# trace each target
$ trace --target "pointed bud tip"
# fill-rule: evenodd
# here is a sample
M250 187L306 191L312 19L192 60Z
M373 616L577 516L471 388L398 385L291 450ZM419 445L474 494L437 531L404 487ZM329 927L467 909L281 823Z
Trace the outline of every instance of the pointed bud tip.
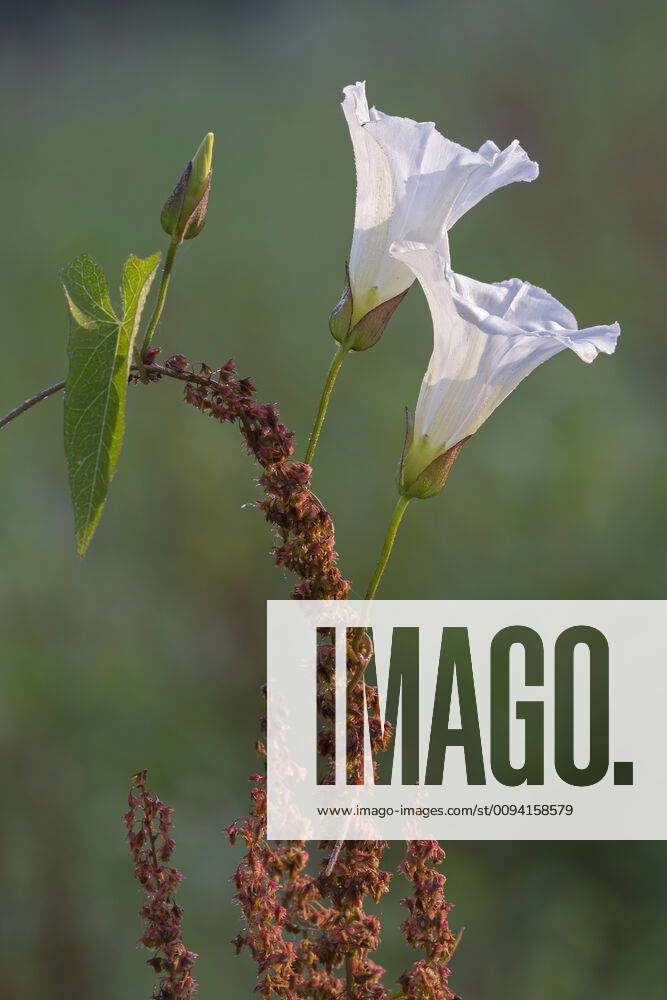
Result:
M210 172L212 164L214 140L214 133L208 132L203 139L193 159L193 173L199 178L206 178Z

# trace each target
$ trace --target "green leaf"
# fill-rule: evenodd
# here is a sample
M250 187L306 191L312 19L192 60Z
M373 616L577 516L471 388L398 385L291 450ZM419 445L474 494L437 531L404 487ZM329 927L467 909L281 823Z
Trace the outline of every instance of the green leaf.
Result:
M142 311L162 254L158 253L148 258L144 259L131 255L124 264L121 289L123 304L123 330L128 339L127 352L128 362L131 361L134 344L141 320Z
M111 304L106 279L98 265L88 255L82 255L63 269L62 280L70 312L70 330L68 346L69 368L65 394L64 430L65 448L76 529L77 554L84 555L99 522L121 448L124 429L127 386L134 342L140 323L142 310L161 257L157 254L145 260L132 256L124 264L122 283L123 317L118 319Z

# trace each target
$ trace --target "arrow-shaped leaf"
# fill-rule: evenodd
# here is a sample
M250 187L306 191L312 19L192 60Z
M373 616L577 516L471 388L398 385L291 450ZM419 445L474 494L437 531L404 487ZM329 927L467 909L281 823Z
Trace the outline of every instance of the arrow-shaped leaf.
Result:
M79 257L63 269L62 280L70 311L70 330L68 346L69 369L65 393L64 434L71 495L74 511L78 555L84 555L100 519L121 447L124 429L126 393L133 346L145 301L160 259L158 254L144 260L131 255L124 265L122 280L123 316L120 321L113 311L105 277L98 265L86 254Z

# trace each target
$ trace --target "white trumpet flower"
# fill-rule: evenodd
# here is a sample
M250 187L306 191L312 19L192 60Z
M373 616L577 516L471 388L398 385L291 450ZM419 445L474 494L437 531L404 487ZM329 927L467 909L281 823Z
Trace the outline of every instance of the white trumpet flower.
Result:
M414 280L413 272L388 251L393 242L410 240L436 246L444 258L449 259L448 231L460 217L489 193L514 181L532 181L539 171L516 140L503 150L487 140L476 153L442 136L431 123L390 116L368 106L363 82L345 88L343 106L353 146L357 178L355 221L349 261L348 285L332 316L332 334L342 343L348 340L354 350L366 349L378 340L391 314Z
M390 254L418 279L425 293L433 320L434 346L415 409L414 426L410 422L401 469L401 491L405 496L424 497L439 492L458 450L520 382L539 365L567 347L588 364L600 353L613 354L620 331L618 324L580 329L573 314L544 290L515 278L491 285L454 273L439 249L412 242L393 244Z

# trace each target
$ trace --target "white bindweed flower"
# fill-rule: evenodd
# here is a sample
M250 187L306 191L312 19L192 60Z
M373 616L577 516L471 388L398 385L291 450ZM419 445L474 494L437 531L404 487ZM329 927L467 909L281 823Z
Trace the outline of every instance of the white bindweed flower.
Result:
M421 283L429 305L434 329L434 348L417 403L413 425L410 419L401 468L401 491L405 496L424 497L438 493L460 448L519 383L540 364L568 347L584 361L591 363L600 352L613 354L620 331L618 323L579 330L574 315L544 290L516 278L490 285L452 272L447 261L436 248L407 242L392 246L391 252Z
M390 317L415 278L411 270L388 252L393 242L411 240L435 246L449 260L448 231L463 214L491 192L514 181L531 181L538 176L538 169L515 139L504 151L488 140L476 153L443 137L431 123L390 116L368 106L363 82L345 88L343 106L353 145L357 179L356 206L347 287L331 318L333 337L359 351L376 343Z

